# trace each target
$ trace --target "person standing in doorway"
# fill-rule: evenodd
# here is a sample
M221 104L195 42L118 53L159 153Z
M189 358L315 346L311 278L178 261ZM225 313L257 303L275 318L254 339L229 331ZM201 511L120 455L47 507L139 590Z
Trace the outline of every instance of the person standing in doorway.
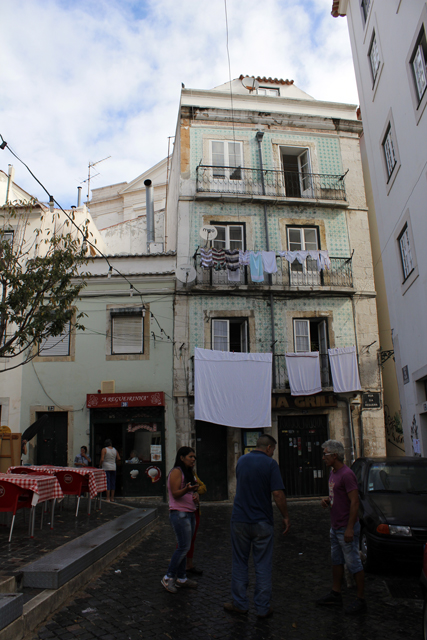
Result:
M112 441L108 438L103 445L105 445L101 452L100 468L102 468L106 473L107 484L106 501L114 502L116 483L116 463L120 460L120 456L117 450L112 445Z
M278 464L273 458L277 442L272 436L265 434L258 438L255 449L239 458L236 468L237 485L231 521L232 563L232 580L231 587L233 602L224 604L224 608L228 613L247 614L249 606L247 595L248 579L248 564L251 547L254 562L256 578L254 597L255 610L259 618L269 617L273 612L270 602L272 590L273 518L272 496L283 517L284 535L288 532L290 524L284 487Z
M360 525L358 519L359 500L357 479L353 471L344 464L344 446L340 441L328 440L322 444L323 456L326 466L330 468L329 485L329 497L322 499L321 504L323 508L330 508L331 526L330 533L333 585L331 592L316 601L316 605L332 607L343 607L341 587L345 563L354 577L357 588L357 599L345 608L345 613L351 615L363 614L368 610L364 596L364 573L359 551L359 545Z

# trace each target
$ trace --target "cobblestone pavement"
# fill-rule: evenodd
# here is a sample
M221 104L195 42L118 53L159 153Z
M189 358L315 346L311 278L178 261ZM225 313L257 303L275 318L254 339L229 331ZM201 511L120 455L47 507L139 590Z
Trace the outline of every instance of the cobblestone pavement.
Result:
M158 523L143 541L126 555L121 557L32 635L30 639L91 640L97 638L104 640L127 640L136 638L170 640L246 639L255 640L284 639L301 640L372 640L380 638L395 640L421 638L422 603L418 583L419 567L367 575L366 589L369 612L360 618L347 617L342 612L316 607L313 601L330 590L329 529L328 513L324 513L317 502L290 502L291 532L285 537L281 536L281 520L277 511L275 526L276 533L273 575L273 602L274 614L270 619L258 620L251 605L248 616L233 616L223 611L223 603L230 600L231 551L229 537L230 505L207 505L202 508L201 523L196 543L195 564L204 569L204 574L199 580L199 590L186 589L174 594L168 593L160 583L175 545L165 505L159 507L160 517ZM343 588L344 601L349 602L354 596L354 590ZM252 595L254 580L252 571L249 590Z
M41 506L37 507L34 538L30 539L28 534L29 516L29 510L20 509L17 513L11 544L8 543L9 531L10 526L0 525L0 577L13 575L19 572L23 565L33 561L75 538L121 515L125 512L123 507L103 501L101 511L95 510L95 501L92 499L91 516L87 516L87 502L85 498L81 500L78 517L75 517L76 503L74 497L65 498L61 512L58 504L55 510L54 529L50 531L50 512L44 514L42 531L40 528ZM26 518L24 522L24 511Z

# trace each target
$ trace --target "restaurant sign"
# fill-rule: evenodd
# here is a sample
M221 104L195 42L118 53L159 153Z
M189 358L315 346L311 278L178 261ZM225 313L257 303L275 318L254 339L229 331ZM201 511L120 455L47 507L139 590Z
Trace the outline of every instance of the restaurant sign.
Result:
M109 408L142 407L150 407L165 406L165 401L164 392L149 392L147 393L109 393L87 394L87 407L92 409Z
M272 395L272 409L319 409L333 407L337 407L337 400L335 395L331 394L319 394L307 396L291 396L290 394Z

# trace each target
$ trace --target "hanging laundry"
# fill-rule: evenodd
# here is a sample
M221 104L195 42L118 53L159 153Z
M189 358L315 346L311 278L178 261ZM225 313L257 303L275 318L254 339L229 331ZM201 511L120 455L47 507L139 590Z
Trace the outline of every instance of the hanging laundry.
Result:
M224 270L226 267L225 257L225 253L223 249L220 249L212 248L213 268L216 270Z
M247 251L239 250L239 262L241 266L249 266L250 264L250 251L246 250Z
M320 372L320 365L319 352L301 352L299 353L285 353L288 377L292 396L311 395L322 392Z
M264 272L269 273L276 273L277 271L276 255L274 251L262 251L262 256L263 266Z
M234 283L240 283L240 267L238 267L237 270L231 270L227 269L228 277L228 281Z
M355 346L340 348L328 349L334 392L341 393L361 390L356 351Z
M210 248L200 248L200 262L201 266L205 269L212 268L213 264L212 253L212 249Z
M331 261L329 257L328 251L324 250L320 250L319 253L318 266L320 263L320 266L319 270L321 269L325 269L325 268L329 270L331 267Z
M254 252L250 251L250 268L251 278L252 282L264 282L263 265L262 256L260 252Z
M239 267L239 250L235 249L236 250L226 250L224 251L225 255L226 266L228 270L232 271L236 271Z

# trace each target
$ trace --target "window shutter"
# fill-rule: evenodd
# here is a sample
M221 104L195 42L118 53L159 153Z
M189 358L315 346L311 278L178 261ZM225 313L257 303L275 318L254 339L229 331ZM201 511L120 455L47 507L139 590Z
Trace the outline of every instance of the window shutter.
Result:
M143 354L143 317L138 315L132 315L122 315L112 316L112 354Z
M295 320L294 323L295 345L295 352L310 352L309 320Z
M69 321L65 326L64 330L59 336L49 336L40 344L39 355L43 357L62 357L70 355L70 340L71 322Z

